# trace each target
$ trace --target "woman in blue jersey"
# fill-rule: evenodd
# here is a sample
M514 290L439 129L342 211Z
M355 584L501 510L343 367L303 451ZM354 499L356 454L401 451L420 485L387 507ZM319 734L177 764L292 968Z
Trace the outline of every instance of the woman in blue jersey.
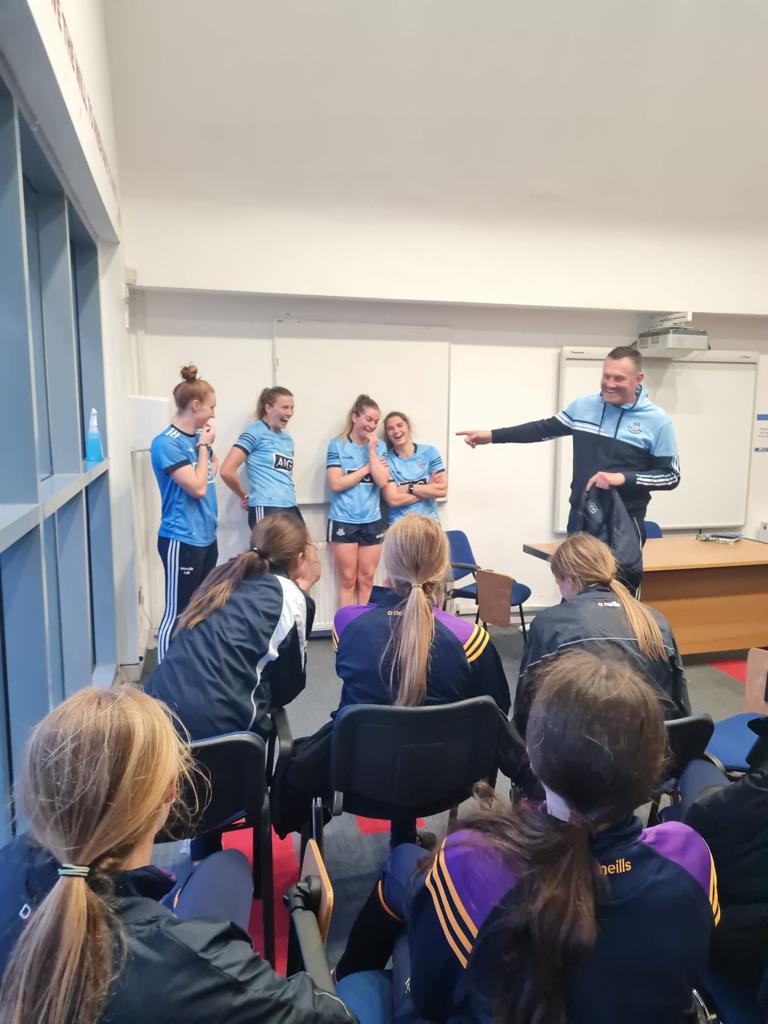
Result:
M429 866L423 864L423 849L411 844L393 850L384 872L352 930L346 951L337 967L338 993L354 1012L365 977L357 980L354 972L383 968L394 949L393 992L396 1019L492 1021L508 1024L680 1024L706 974L710 933L720 917L715 873L708 845L691 829L675 821L645 829L634 813L660 779L666 750L665 728L653 691L628 664L580 652L561 656L548 666L531 709L527 738L530 761L547 794L543 805L524 800L505 811L491 802L445 839Z
M303 523L303 518L296 504L295 488L293 483L294 441L286 432L287 426L294 413L294 396L287 388L276 386L263 389L257 403L256 420L242 432L225 458L221 467L221 479L238 496L242 508L248 512L248 524L251 529L264 516L278 511L291 513ZM238 477L238 472L244 461L246 466L248 493L244 492Z
M448 488L447 473L440 454L434 446L413 442L410 419L403 413L394 411L385 416L384 433L387 450L385 457L389 473L389 478L382 492L388 508L388 524L407 514L416 514L439 520L436 499L446 497Z
M380 505L380 489L386 482L388 473L384 461L385 445L375 436L381 413L378 404L366 394L360 394L348 414L344 432L329 442L326 461L328 485L332 493L329 511L328 538L336 569L337 583L337 608L352 604L365 604L369 597L385 531Z
M151 462L161 495L161 522L158 534L158 549L165 571L165 610L158 629L157 646L158 663L164 658L178 616L186 607L194 591L216 565L218 554L216 539L217 519L217 503L214 478L219 464L212 450L216 432L211 421L215 417L216 395L212 386L197 376L197 367L191 365L181 368L182 381L173 391L177 411L171 425L155 438L151 445Z

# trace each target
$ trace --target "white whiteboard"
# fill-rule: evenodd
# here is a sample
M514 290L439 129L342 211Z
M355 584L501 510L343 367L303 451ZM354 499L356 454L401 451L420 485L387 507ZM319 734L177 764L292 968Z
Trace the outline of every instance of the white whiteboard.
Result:
M643 360L644 382L652 401L666 411L672 420L680 454L681 480L675 491L653 491L647 516L666 529L685 529L739 527L745 524L758 354L750 352L705 352L674 360L649 358ZM609 350L601 348L563 348L561 356L559 384L559 409L580 395L599 392L602 363ZM570 437L557 441L555 480L554 529L556 533L566 532L572 465L572 442Z
M360 392L368 394L379 404L383 416L395 409L410 417L415 441L435 445L446 461L448 454L450 335L448 328L287 320L273 322L275 383L286 387L294 393L296 412L288 428L296 447L294 474L298 504L318 504L328 501L325 482L326 452L328 441L341 432L347 412Z

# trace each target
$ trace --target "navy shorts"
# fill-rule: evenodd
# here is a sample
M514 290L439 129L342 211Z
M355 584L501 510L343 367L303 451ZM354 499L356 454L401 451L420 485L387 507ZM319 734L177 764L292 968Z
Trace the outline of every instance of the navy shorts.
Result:
M382 543L386 530L386 523L384 519L369 523L357 524L328 520L327 541L333 543L344 543L357 544L361 546L376 546Z
M248 517L248 525L252 529L254 525L266 516L277 513L287 513L292 515L296 518L303 524L306 524L298 507L294 506L289 507L267 506L249 506L247 511Z

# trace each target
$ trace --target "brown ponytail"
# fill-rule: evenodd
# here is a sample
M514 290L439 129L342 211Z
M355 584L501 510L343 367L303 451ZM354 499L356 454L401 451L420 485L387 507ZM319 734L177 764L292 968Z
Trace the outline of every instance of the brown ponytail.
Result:
M265 387L261 392L257 401L255 416L257 420L262 420L266 412L267 405L273 405L278 397L294 397L292 392L286 388L281 386Z
M190 602L178 620L175 633L192 628L223 606L239 583L244 579L268 572L271 567L285 571L296 556L304 552L311 541L306 527L294 516L288 513L277 513L266 516L254 525L251 537L251 548L214 569L194 593Z
M344 426L338 437L347 437L351 432L353 428L353 416L359 416L363 414L366 409L371 408L380 412L380 408L376 401L366 394L359 394L351 408L347 414Z
M185 410L190 403L195 400L203 402L214 390L211 384L197 376L198 372L197 367L190 364L181 368L180 373L183 381L174 388L173 395L178 412Z
M179 738L165 706L132 686L105 690L89 688L78 691L37 725L26 744L19 799L29 822L30 837L58 861L88 868L88 877L60 877L29 918L7 966L0 991L0 1023L5 1024L93 1024L102 1014L111 982L122 966L125 942L112 908L110 874L120 868L139 843L162 824L163 809L175 787L177 793L190 778L190 754Z
M565 539L552 556L550 563L551 571L557 580L574 579L584 588L603 587L610 589L620 604L630 630L634 636L641 652L649 658L662 661L667 659L662 633L656 620L649 610L632 596L625 586L616 579L618 568L613 554L607 546L595 537L585 533L573 533Z
M542 783L564 800L571 810L570 821L563 821L524 801L505 813L486 807L463 823L483 835L514 868L518 878L515 894L504 920L505 949L493 1019L506 1024L565 1024L566 975L576 959L594 946L597 934L597 904L604 887L600 866L591 853L590 838L603 828L628 816L647 799L661 775L666 745L666 731L654 692L629 665L578 651L557 657L541 671L526 736L532 768Z
M449 565L449 551L446 537L438 523L425 517L412 515L402 517L388 531L383 542L382 557L387 577L394 591L405 599L399 614L393 615L390 636L382 657L382 664L391 656L390 687L397 706L417 706L423 703L426 693L429 657L435 629L433 609L440 604Z

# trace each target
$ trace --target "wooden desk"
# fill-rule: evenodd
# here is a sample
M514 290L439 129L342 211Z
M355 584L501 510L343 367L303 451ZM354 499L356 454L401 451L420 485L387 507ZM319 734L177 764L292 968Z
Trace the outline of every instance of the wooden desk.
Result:
M641 590L642 600L663 614L672 628L682 654L706 653L768 646L768 545L756 541L744 539L730 545L699 542L692 534L647 540L644 550L644 573ZM548 561L559 543L524 544L522 551Z

